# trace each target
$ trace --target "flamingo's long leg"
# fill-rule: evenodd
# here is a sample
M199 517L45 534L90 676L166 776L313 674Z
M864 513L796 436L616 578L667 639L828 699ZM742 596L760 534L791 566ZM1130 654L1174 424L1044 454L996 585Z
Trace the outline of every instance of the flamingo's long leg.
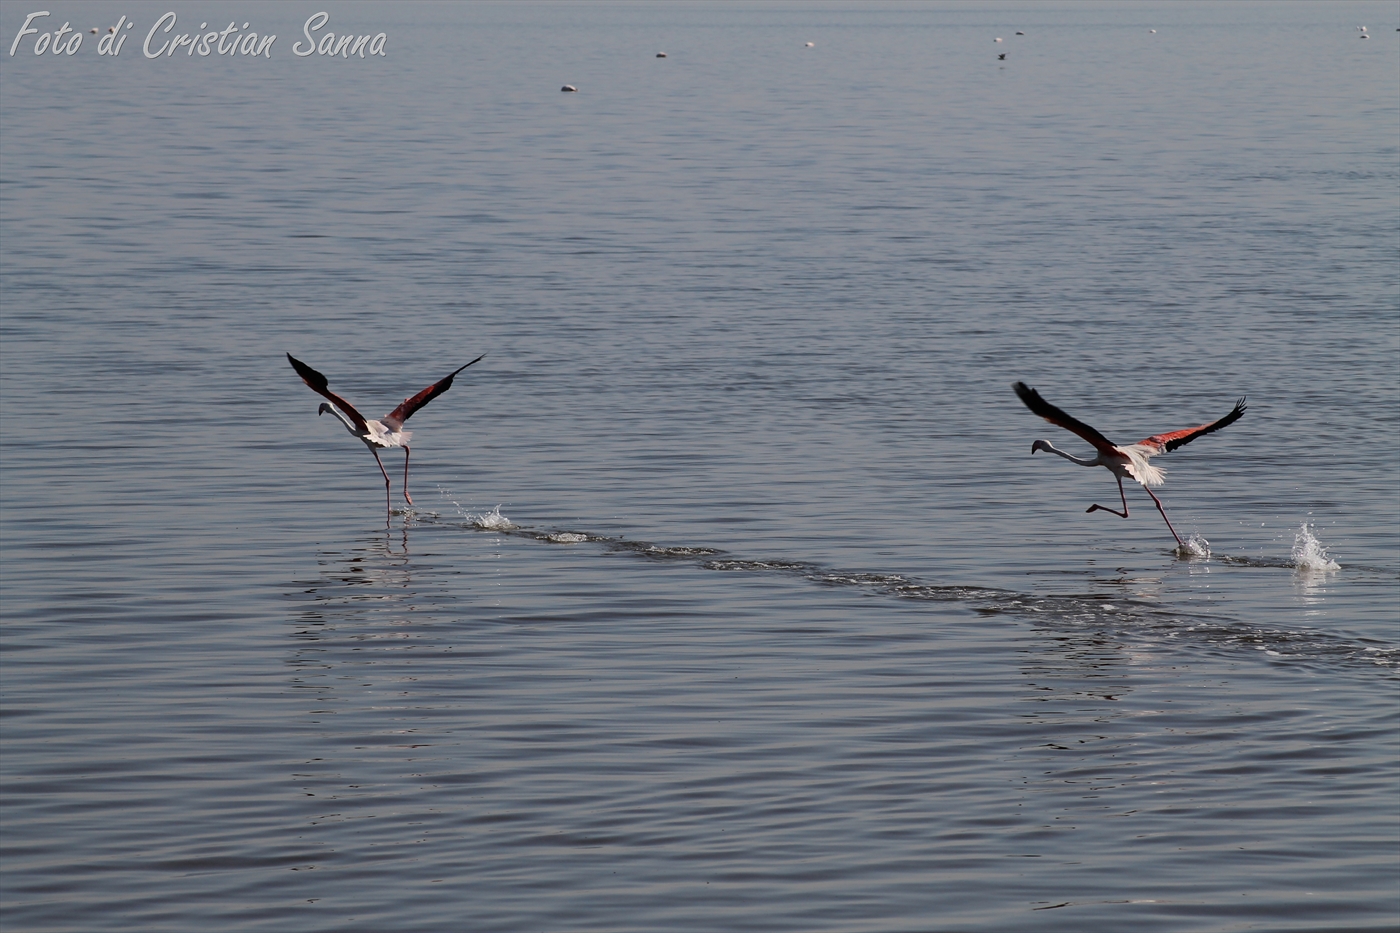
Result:
M1118 512L1110 508L1096 504L1091 505L1086 511L1086 513L1091 513L1097 510L1109 511L1109 512L1125 519L1129 517L1129 511L1125 495L1122 484L1122 478L1115 475L1117 480L1123 505L1123 512Z
M386 514L391 513L390 480L384 468L376 449L370 446L371 452L374 456L379 467L384 477L386 486Z
M409 465L409 447L405 443L404 447L405 453L405 463L403 487L403 494L409 505L413 504L407 488L408 473Z
M1185 548L1185 545L1176 532L1165 512L1161 502L1151 490L1150 488L1144 486L1144 488L1153 499L1177 542L1180 547Z

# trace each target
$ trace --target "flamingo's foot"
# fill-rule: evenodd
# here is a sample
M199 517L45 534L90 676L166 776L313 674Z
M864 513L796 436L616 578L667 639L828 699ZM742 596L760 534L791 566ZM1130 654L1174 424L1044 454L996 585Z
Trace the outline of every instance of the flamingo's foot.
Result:
M1102 510L1123 518L1128 518L1128 514L1125 512L1119 512L1116 510L1096 504L1095 504L1086 509L1086 514L1091 513L1095 511Z

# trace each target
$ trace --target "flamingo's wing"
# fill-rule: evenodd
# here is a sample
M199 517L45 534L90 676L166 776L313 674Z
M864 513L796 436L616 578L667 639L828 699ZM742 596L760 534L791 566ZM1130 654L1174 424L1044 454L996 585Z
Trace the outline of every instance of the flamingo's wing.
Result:
M349 417L359 432L368 433L367 420L351 405L345 400L329 390L327 377L294 358L288 352L287 357L293 367L303 380L311 389L329 400Z
M483 358L485 353L442 379L411 397L406 399L392 412L384 418L383 422L393 430L398 431L406 420L419 409L451 387L454 377L463 370Z
M1159 448L1159 452L1170 452L1192 441L1196 438L1223 428L1238 420L1247 409L1245 398L1240 398L1230 413L1213 423L1176 431L1158 434L1145 439L1139 443Z
M1012 385L1017 395L1031 411L1048 421L1076 434L1099 450L1106 453L1115 451L1115 445L1094 428L1072 417L1057 407L1044 400L1036 389L1030 388L1020 381Z

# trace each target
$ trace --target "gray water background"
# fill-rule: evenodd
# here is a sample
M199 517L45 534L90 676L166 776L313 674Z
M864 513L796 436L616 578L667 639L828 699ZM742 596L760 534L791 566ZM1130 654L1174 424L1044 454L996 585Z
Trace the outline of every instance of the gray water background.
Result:
M1396 606L1400 588L1400 273L1400 70L1394 5L244 5L53 5L49 27L139 23L120 57L5 55L28 9L6 4L0 17L0 635L0 901L8 930L1386 930L1400 920ZM1129 488L1130 519L1083 510L1118 496L1110 475L1028 452L1038 436L1085 456L1088 446L1026 412L1008 387L1018 379L1120 443L1216 419L1247 394L1242 421L1159 460L1173 524L1209 541L1210 558L1182 560L1148 497ZM385 519L379 471L285 364L290 351L373 417L480 353L489 354L412 420L415 509ZM169 8L184 29L232 18L278 36L271 59L141 58L141 35ZM388 33L387 56L365 62L293 57L302 22L326 8L331 32ZM1299 535L1341 569L1299 568Z

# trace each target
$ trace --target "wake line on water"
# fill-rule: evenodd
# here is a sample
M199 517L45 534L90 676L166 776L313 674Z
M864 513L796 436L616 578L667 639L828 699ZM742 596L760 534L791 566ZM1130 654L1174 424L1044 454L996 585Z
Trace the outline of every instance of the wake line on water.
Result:
M761 573L788 576L825 586L855 588L874 595L913 600L960 604L984 616L1017 615L1038 626L1109 629L1103 635L1155 635L1182 645L1195 640L1213 648L1258 650L1274 660L1307 663L1327 662L1379 666L1392 671L1400 670L1400 647L1356 644L1322 633L1267 629L1206 614L1169 609L1127 597L1098 594L1047 596L1025 594L993 587L929 584L900 574L843 570L801 560L737 558L720 549L695 546L663 546L651 542L570 530L544 530L519 526L500 513L500 506L485 514L472 514L457 505L464 527L556 544L592 543L609 553L621 553L656 562L684 562L715 572ZM1216 558L1225 563L1298 570L1297 545L1293 561L1267 562L1245 558ZM1306 553L1330 561L1311 535L1302 546ZM420 514L416 517L438 523L435 516ZM1307 525L1298 534L1303 543ZM1323 570L1340 569L1334 562Z

